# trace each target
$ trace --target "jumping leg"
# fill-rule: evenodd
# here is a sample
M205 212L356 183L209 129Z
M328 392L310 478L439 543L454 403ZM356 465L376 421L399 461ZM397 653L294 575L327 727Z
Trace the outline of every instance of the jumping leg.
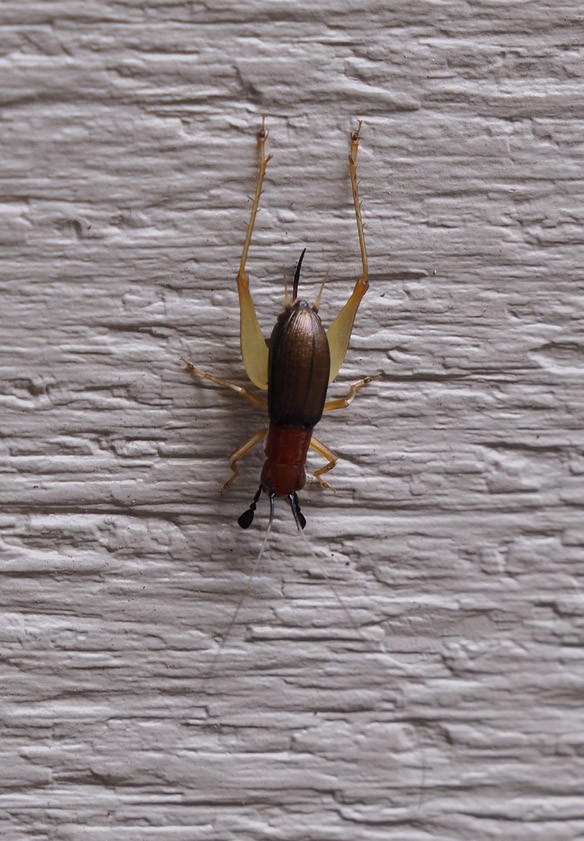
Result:
M267 165L271 157L265 155L265 143L269 133L265 129L265 121L262 117L262 124L258 137L260 157L259 168L255 194L252 205L251 214L243 247L237 281L240 309L240 338L242 357L246 371L251 381L259 388L265 390L267 386L268 364L268 349L260 327L252 298L249 289L249 278L245 270L248 251L258 210L262 187Z
M362 223L361 208L358 195L358 187L356 166L358 149L360 137L361 121L359 121L358 127L351 137L351 150L349 158L351 184L357 225L362 264L362 273L355 286L349 299L327 332L331 354L331 362L329 383L335 378L343 362L348 346L355 316L362 298L368 288L368 274L367 257Z

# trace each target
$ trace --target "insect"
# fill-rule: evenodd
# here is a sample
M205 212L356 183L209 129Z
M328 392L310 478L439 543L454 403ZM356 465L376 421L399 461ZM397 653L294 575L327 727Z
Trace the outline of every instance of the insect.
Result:
M232 453L229 460L232 474L221 489L223 493L239 475L238 461L264 439L266 459L262 470L260 484L249 507L237 520L244 530L251 525L261 493L267 493L270 504L270 528L273 520L276 497L287 497L299 532L306 523L297 495L306 483L305 463L309 446L328 462L313 473L321 486L333 490L322 477L336 465L337 457L312 432L324 412L344 408L352 402L358 389L380 377L366 377L351 385L347 397L326 401L327 386L336 377L346 354L357 309L368 287L368 268L357 182L356 165L362 121L351 136L349 167L362 263L362 271L346 304L326 332L317 313L326 276L313 306L298 296L300 272L306 248L302 253L296 267L291 298L285 281L284 309L278 317L268 342L263 338L250 292L246 264L267 165L271 157L264 152L268 135L263 118L258 136L259 152L259 173L237 278L240 312L240 339L243 362L250 381L261 390L267 390L267 399L246 388L219 378L182 359L193 375L204 378L232 390L259 408L268 410L269 424L256 432Z

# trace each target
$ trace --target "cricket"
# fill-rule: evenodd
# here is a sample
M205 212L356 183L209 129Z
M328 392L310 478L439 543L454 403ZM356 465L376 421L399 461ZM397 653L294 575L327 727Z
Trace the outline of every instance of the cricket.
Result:
M325 412L341 409L350 405L359 389L380 377L365 377L350 385L347 396L338 399L326 400L328 386L336 377L346 355L356 313L369 285L367 259L357 179L357 160L362 121L351 135L349 169L362 265L362 271L348 300L326 332L318 313L326 275L313 305L299 296L300 273L306 249L301 252L296 268L290 297L285 275L284 309L278 317L268 342L263 337L250 291L246 265L267 167L272 155L266 156L267 131L264 117L258 134L259 168L255 193L236 280L240 306L240 341L243 363L250 381L261 391L267 391L267 398L237 384L224 380L204 371L185 359L180 359L196 378L204 378L233 391L268 414L268 422L230 454L229 463L232 473L221 490L226 491L239 474L238 462L257 445L265 441L265 459L258 488L249 507L237 520L242 529L248 529L252 523L260 497L264 492L269 499L270 515L264 546L273 522L276 498L287 498L299 533L305 528L306 520L301 510L298 494L306 483L306 458L310 447L327 462L313 473L322 488L334 490L322 477L338 463L336 455L315 436L313 430Z

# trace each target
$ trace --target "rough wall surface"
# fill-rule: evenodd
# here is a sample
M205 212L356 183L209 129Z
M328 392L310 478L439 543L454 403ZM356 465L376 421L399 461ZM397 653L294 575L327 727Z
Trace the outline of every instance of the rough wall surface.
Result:
M292 841L567 841L584 838L583 372L584 63L582 2L268 2L100 2L5 0L0 7L1 80L1 567L0 837L5 841L215 841L273 839ZM310 547L299 538L282 503L264 558L218 661L213 662L258 551L267 519L265 500L249 533L235 525L257 486L262 454L251 453L229 495L219 497L229 453L262 423L261 414L229 392L193 380L177 360L184 354L206 370L246 384L239 354L235 278L256 172L255 134L265 113L273 155L248 266L262 324L267 333L282 301L282 265L290 271L306 245L304 278L310 296L330 268L321 311L327 325L349 294L360 268L348 175L348 135L360 116L364 121L359 165L371 281L335 395L362 374L385 374L346 410L326 417L317 433L341 458L331 477L335 496L312 484L302 495ZM351 613L353 628L325 581L321 565Z

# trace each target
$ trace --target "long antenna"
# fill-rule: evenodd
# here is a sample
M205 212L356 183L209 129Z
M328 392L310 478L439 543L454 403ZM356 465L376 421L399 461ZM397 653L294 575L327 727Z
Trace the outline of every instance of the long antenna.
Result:
M220 656L229 637L235 623L244 600L250 589L253 578L262 558L265 549L271 532L273 522L275 506L274 504L275 494L270 492L270 516L268 526L257 557L251 571L244 589L225 633L221 641L218 649L212 661L207 677L211 677L214 672Z
M347 607L336 589L309 541L304 532L297 521L298 530L316 561L323 576L334 595L338 603L344 612L348 620L350 625L356 633L361 639L364 639L360 630L353 620Z

